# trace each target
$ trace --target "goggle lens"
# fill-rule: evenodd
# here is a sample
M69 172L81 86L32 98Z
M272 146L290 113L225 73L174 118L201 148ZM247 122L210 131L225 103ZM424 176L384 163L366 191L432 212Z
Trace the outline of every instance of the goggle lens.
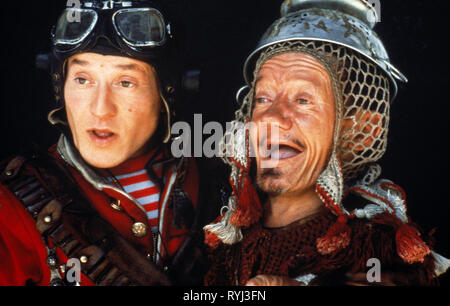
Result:
M140 47L160 45L165 41L166 30L164 21L162 15L157 10L148 8L143 8L141 9L124 9L119 11L114 15L113 19L116 30L123 39L130 45L136 47Z
M85 39L88 34L93 30L97 21L98 17L96 12L92 10L88 10L71 8L65 10L63 14L60 17L57 24L55 34L55 44L76 44L80 42Z

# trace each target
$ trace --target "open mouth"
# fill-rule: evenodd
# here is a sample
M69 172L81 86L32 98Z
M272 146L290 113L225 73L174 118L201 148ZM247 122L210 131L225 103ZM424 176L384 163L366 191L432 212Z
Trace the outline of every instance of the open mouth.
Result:
M277 148L275 146L271 145L270 144L269 148L270 149L265 152L264 156L268 156L263 159L278 160L283 160L295 157L302 153L304 149L300 147L288 145L289 144L279 144Z
M104 145L108 144L117 138L117 134L109 130L101 129L93 129L88 131L89 134L92 141L93 141L99 145Z

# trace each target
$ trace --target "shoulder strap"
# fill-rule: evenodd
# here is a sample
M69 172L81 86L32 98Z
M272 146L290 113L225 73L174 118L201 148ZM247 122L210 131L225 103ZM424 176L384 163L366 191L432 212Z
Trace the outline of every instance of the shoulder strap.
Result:
M33 154L29 157L19 156L11 159L0 174L0 181L6 185L16 196L36 221L36 226L46 242L47 237L65 253L68 258L81 258L81 271L97 285L170 285L170 281L165 273L161 271L132 245L117 232L114 227L102 218L83 195L68 171L53 158L47 155Z

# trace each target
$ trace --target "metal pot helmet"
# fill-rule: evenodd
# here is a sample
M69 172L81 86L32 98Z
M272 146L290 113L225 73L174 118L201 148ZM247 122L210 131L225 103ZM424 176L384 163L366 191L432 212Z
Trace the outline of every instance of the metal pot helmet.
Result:
M271 57L284 52L300 52L304 49L309 50L314 54L325 55L333 59L337 67L335 71L340 103L336 108L342 112L337 116L338 123L351 120L353 127L348 129L341 135L335 135L335 145L342 159L342 167L345 179L354 178L370 162L376 162L386 151L390 104L397 94L397 81L407 82L406 77L391 64L384 45L373 29L379 17L373 6L366 0L285 0L281 7L281 18L275 21L264 34L257 47L246 60L244 67L244 78L252 93L255 85L254 81L262 65ZM249 104L243 113L250 117L253 97L249 93L243 102ZM373 117L362 116L371 112ZM378 130L376 135L370 131ZM237 98L239 99L242 91L240 91Z
M61 103L60 107L49 114L49 119L52 124L60 124L67 125L64 115L57 115L64 107L64 97L65 67L67 59L78 53L89 52L128 57L149 63L156 71L160 87L161 97L168 117L164 120L168 130L164 136L164 143L170 139L170 122L173 114L175 89L178 85L178 74L176 70L174 51L172 47L173 41L170 25L166 20L161 9L156 3L147 0L115 1L83 0L78 2L80 6L66 8L60 16L52 31L52 62L51 69L56 101Z

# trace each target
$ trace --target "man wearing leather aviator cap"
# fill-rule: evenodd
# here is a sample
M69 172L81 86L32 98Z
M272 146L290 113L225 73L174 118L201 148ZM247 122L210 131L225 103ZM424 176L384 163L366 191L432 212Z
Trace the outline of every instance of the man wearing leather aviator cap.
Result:
M197 229L209 221L206 210L200 207L199 180L194 159L174 159L170 153L170 126L177 89L177 72L174 66L173 37L162 10L149 1L81 1L81 7L65 9L52 33L52 77L58 107L49 114L48 120L62 132L57 144L44 153L35 152L11 158L0 165L0 252L2 260L0 266L0 285L41 285L145 285L198 284L202 279L201 236L197 240Z

